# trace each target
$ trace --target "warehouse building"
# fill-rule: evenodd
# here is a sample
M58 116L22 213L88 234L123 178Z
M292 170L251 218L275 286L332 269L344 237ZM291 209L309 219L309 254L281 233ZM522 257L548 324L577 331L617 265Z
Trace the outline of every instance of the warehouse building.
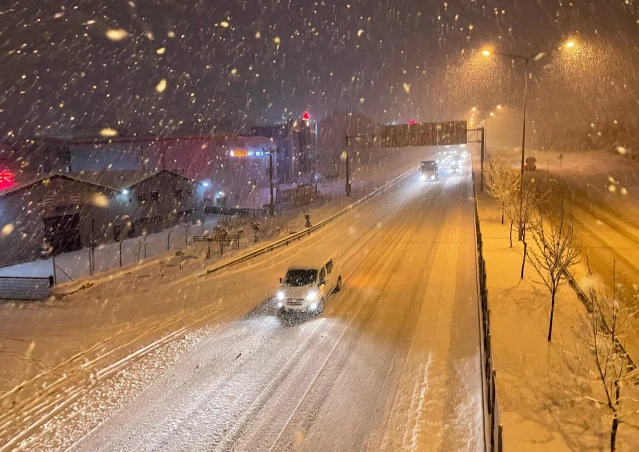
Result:
M203 217L203 185L171 170L118 170L114 171L54 173L4 191L0 196L0 214L3 218L0 239L0 266L39 258L43 242L50 244L55 254L76 250L94 245L160 231L180 223L191 223Z
M203 195L206 205L212 207L233 207L258 209L269 203L270 169L269 151L275 148L274 140L263 137L246 137L230 134L172 137L112 137L48 138L47 143L47 162L52 171L75 173L81 171L170 170L200 182L203 187ZM277 183L277 153L273 157L273 180Z

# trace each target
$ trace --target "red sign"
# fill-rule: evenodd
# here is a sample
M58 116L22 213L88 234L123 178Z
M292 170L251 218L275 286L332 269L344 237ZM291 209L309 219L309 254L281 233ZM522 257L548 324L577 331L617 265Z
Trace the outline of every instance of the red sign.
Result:
M408 123L410 125L415 125L417 123L416 120L409 120Z
M307 121L311 119L310 118L308 111L305 111L303 115L302 119Z
M4 189L8 189L14 185L14 173L7 169L0 171L0 190Z

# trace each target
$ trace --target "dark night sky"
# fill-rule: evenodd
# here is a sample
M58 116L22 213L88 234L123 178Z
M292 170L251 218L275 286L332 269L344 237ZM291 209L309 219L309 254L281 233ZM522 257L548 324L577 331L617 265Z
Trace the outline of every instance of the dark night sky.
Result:
M529 53L557 47L568 37L575 37L588 48L577 62L551 55L535 64L532 70L532 112L557 119L579 111L579 122L593 115L637 115L638 18L636 7L621 0L562 1L556 0L420 0L350 1L272 0L237 1L219 0L181 1L156 0L124 1L77 0L73 1L3 0L0 10L0 134L67 131L70 127L115 125L133 130L165 132L181 120L187 129L206 128L219 118L242 119L250 124L277 121L308 109L317 119L337 110L359 111L381 121L413 118L425 120L461 117L470 105L489 106L493 103L510 103L516 107L520 99L521 68L507 61L476 64L476 49L491 42L501 49ZM115 42L106 37L107 29L125 29L128 37ZM155 86L166 79L166 90L158 94Z

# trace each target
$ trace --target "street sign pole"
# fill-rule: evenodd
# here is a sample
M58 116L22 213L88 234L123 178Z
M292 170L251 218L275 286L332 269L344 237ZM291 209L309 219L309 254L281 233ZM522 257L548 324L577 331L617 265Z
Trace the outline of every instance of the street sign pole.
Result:
M349 168L349 162L350 158L349 153L350 155L349 148L349 137L350 136L346 135L346 148L345 152L346 162L346 177L345 188L346 196L350 196L351 192L351 188Z

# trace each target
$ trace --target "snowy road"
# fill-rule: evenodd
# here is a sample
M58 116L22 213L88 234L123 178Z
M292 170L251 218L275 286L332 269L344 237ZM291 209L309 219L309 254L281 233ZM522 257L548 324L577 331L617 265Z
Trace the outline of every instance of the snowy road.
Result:
M363 450L483 451L483 437L473 213L470 176L443 179L438 184L422 184L415 173L352 213L341 218L320 233L250 263L213 276L156 291L150 307L158 309L142 325L151 325L155 315L166 316L172 299L180 299L175 315L184 326L188 320L218 312L216 329L203 337L189 354L130 401L123 401L103 423L80 422L75 409L60 410L58 429L41 432L37 440L27 440L25 448L52 446L86 451L143 450ZM277 316L271 298L288 262L301 253L319 248L331 251L341 267L344 289L329 299L323 316L287 323ZM84 405L101 404L106 390L89 378L91 388L82 395ZM123 370L124 378L135 383L150 369L129 367ZM68 395L85 388L67 388Z

